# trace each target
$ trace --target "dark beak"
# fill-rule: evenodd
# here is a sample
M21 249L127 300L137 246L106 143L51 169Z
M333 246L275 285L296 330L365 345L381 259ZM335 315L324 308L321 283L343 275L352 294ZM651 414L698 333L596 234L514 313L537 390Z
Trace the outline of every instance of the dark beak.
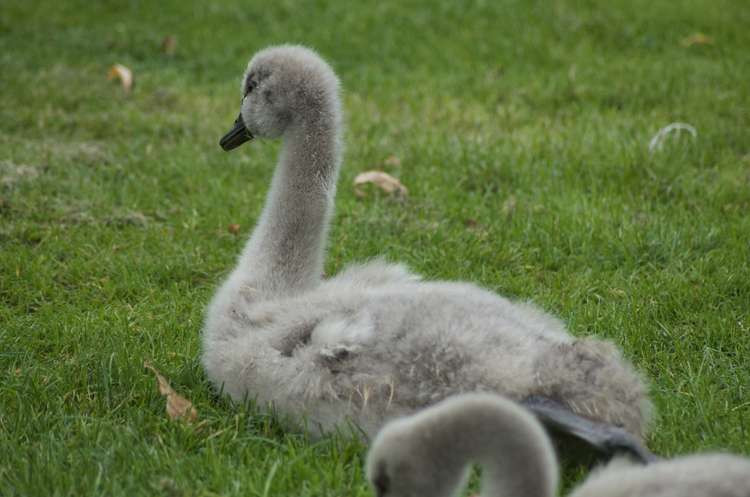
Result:
M254 138L253 135L246 129L241 113L235 121L232 129L222 137L219 143L223 150L229 151Z

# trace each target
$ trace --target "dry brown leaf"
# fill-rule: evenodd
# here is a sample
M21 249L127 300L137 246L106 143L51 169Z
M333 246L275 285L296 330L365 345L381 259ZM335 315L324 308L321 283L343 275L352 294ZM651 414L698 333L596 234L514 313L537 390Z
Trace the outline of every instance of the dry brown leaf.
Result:
M359 197L364 197L364 192L355 187L369 183L374 184L387 193L392 194L397 194L401 196L406 196L408 193L408 189L396 178L382 171L373 170L361 173L354 178L355 194Z
M188 423L195 421L198 415L197 411L193 406L191 402L178 394L174 391L164 376L160 374L156 368L147 361L144 361L144 367L151 370L156 377L160 393L166 397L166 412L171 420L181 419Z
M690 47L696 45L713 45L714 43L713 38L699 32L698 32L684 38L680 42L682 46L686 47Z
M230 234L238 234L240 230L240 225L236 223L231 223L233 224L229 224L227 228Z
M163 53L170 56L175 54L177 46L177 42L176 37L172 35L168 35L162 40L161 49Z
M397 167L401 165L401 161L398 157L394 155L389 155L384 161L384 165Z
M126 93L130 92L133 88L134 82L133 74L131 70L125 66L120 64L114 64L110 69L107 76L108 80L112 80L116 79L120 81L123 88Z

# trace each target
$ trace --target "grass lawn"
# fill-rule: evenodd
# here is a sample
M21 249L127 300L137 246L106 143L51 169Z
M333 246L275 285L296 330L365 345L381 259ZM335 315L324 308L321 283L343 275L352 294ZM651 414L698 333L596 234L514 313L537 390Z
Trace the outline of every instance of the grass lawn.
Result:
M480 1L459 7L452 1L377 2L365 7L351 2L190 2L182 0L110 2L4 0L0 18L0 495L331 496L371 496L361 471L365 446L338 436L316 442L281 430L274 418L215 396L204 377L198 358L203 309L218 283L231 267L260 210L279 144L256 142L228 155L217 144L234 119L239 105L239 79L249 56L264 45L289 41L313 46L331 62L342 78L348 125L347 146L326 272L380 254L403 261L428 278L466 279L515 298L530 299L564 319L574 334L610 337L649 378L658 415L649 445L664 455L719 448L750 453L750 62L750 6L745 0ZM145 360L151 361L198 408L198 425L170 422ZM356 173L383 168L410 188L405 202L372 191L358 199L351 184ZM676 120L694 125L698 136L671 135L660 150L649 153L648 142L659 129ZM129 95L105 76L114 62L131 67L137 84ZM178 41L173 55L159 49L167 34Z

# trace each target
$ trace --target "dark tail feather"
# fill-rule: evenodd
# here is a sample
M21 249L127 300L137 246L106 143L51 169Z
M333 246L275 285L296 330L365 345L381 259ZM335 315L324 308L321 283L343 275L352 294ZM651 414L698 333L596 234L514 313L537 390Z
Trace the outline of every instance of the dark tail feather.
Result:
M625 453L646 464L659 460L658 456L649 451L638 439L623 429L609 424L589 420L576 414L560 403L552 399L541 396L529 396L520 403L531 411L544 424L547 429L568 434L582 441L609 457L618 454Z

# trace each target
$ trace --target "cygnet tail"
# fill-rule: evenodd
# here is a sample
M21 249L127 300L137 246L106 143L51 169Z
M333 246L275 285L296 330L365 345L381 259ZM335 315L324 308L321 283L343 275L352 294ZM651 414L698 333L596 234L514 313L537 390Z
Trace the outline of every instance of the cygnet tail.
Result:
M608 425L613 429L621 429L632 437L634 442L642 443L647 432L652 410L648 397L646 384L630 363L623 358L618 348L608 341L592 338L582 338L569 343L558 344L538 358L537 377L537 388L530 394L548 399L575 415L601 425Z
M578 439L583 441L598 451L610 457L619 454L626 453L646 465L659 459L642 444L638 439L621 428L609 424L595 422L575 414L568 408L556 401L543 396L532 396L523 400L522 404L535 414L545 427L552 431L571 435Z

